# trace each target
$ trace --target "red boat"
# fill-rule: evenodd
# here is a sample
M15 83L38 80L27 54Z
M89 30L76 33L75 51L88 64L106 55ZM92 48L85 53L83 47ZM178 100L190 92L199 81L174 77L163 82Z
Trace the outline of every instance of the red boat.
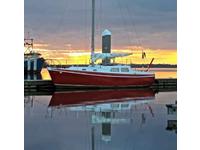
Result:
M72 91L58 92L54 93L49 104L50 107L63 106L73 106L86 105L90 105L104 103L118 102L138 100L138 101L145 100L150 100L155 99L155 93L150 89L125 89L123 90L102 90L82 91Z
M154 82L155 76L154 74L147 71L140 71L134 70L128 65L106 65L108 64L100 65L95 65L95 63L98 59L102 59L102 63L105 62L109 61L114 58L119 57L127 56L131 54L129 53L111 53L107 51L106 53L95 53L95 35L94 37L95 29L95 0L92 0L92 26L91 49L91 63L89 66L85 67L78 67L60 68L48 67L48 70L52 79L52 80L55 85L64 86L70 86L103 87L126 87L149 86L153 84ZM111 32L107 30L105 30L102 35L104 38L104 47L101 49L105 49L107 50L111 45Z
M53 68L48 67L48 70L52 79L53 83L58 86L76 86L97 87L130 87L145 86L149 86L153 84L154 82L155 76L153 73L142 71L138 71L134 70L129 66L119 65L109 66L93 65L95 66L90 65L92 66L83 67L79 67L59 68Z

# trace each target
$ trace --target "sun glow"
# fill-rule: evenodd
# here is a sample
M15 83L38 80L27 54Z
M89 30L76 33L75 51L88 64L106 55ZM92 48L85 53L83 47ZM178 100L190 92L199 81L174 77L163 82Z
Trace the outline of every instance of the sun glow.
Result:
M149 49L145 50L146 56L145 60L141 58L142 54L141 55L141 50L119 49L113 49L112 52L125 52L132 53L132 55L115 59L116 64L117 63L130 64L147 64L152 60L150 59L155 58L154 63L155 64L177 64L177 50L172 50L156 49L158 50ZM89 64L90 60L90 50L52 50L35 48L36 51L42 54L43 57L48 60L57 60L53 62L56 64ZM101 52L101 50L100 49L96 49L96 52Z

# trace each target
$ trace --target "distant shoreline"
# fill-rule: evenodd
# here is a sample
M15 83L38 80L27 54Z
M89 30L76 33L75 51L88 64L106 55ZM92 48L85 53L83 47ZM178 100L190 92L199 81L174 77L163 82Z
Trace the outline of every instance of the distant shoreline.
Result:
M177 65L167 64L153 64L152 63L151 68L177 68ZM130 64L132 68L140 68L142 67L147 68L148 66L148 64ZM61 66L65 67L76 66L87 66L89 65L81 64L76 65L78 64L72 64L70 65L48 65L51 66L57 66L57 67Z
M177 68L177 65L165 64L153 64L152 63L151 68ZM148 64L131 64L131 67L139 68L142 67L148 67Z

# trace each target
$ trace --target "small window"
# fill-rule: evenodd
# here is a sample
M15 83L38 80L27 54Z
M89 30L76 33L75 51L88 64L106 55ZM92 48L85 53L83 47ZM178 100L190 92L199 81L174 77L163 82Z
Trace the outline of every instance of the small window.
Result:
M98 71L95 69L93 69L93 71Z
M124 108L128 108L129 106L129 104L121 104L121 107Z
M119 68L111 68L111 72L119 72Z
M129 69L127 68L121 68L121 72L129 72Z
M81 70L85 70L87 69L83 69Z
M119 104L111 104L111 107L114 108L118 108L119 106Z

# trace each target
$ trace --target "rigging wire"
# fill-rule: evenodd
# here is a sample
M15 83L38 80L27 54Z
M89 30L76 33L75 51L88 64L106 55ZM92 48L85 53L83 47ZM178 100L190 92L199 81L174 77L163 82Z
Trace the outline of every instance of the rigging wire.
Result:
M64 20L67 20L65 14L66 16L66 13L69 8L68 4L69 4L68 0L65 0L63 5L67 7L64 7L63 13L59 15L58 23L57 27L57 31L61 31L61 25L65 24L64 23ZM69 13L70 11L67 12ZM65 17L65 18L64 19L64 17ZM68 15L69 15L69 14L68 14Z
M89 47L87 43L89 43L89 41L87 41L88 38L87 32L88 33L88 30L87 30L87 18L88 16L87 16L87 6L88 4L87 3L88 0L85 0L85 2L84 2L84 9L86 10L84 11L85 13L84 13L85 29L84 30L85 31L84 37L85 36L83 41L85 41L84 43L86 43L84 44L85 50L88 50L89 49ZM86 41L85 41L86 40Z
M133 27L133 29L135 33L136 38L138 45L142 47L142 45L139 35L137 33L135 21L134 20L136 19L132 18L135 16L132 14L131 14L130 10L127 5L125 5L128 15L131 19L128 20L132 21L131 24ZM133 9L132 9L133 11L135 10Z
M102 0L100 0L100 31L104 30L103 29L103 9Z
M99 6L98 15L99 20L98 18L98 24L100 35L102 31L103 14L103 13L102 9L103 11L102 4L102 0L97 1L99 2Z
M30 38L33 38L34 39L34 43L39 43L44 41L39 37L42 37L42 32L36 32L40 30L38 29L41 29L41 26L42 28L40 21L37 21L43 18L41 17L43 16L38 16L40 17L36 17L35 22L40 23L40 24L36 24L40 26L37 26L37 29L36 27L29 24L30 25L24 25L24 29L28 31L27 32L31 33ZM47 13L47 9L42 9L42 12L40 13L46 14ZM26 23L26 21L23 22ZM37 49L34 50L37 51ZM30 18L32 19L31 16ZM25 17L24 19L26 19Z
M140 48L141 46L142 50L142 56L143 64L147 63L146 62L145 59L146 61L146 52L145 54L144 50L142 46L142 43L141 38L140 38L138 33L137 33L135 20L134 15L132 15L128 6L129 5L125 5L127 11L129 16L131 19L130 18L131 24L135 33L135 35L137 42ZM133 11L135 10L133 9L132 9ZM137 13L132 13L135 14Z
M96 49L98 45L99 45L101 40L100 39L99 32L100 34L100 19L99 6L100 6L98 2L100 1L96 1L95 6L95 34L96 32L95 37L96 41L95 39L96 45L95 49Z
M132 12L134 13L132 14L127 4L125 2L125 6L124 4L125 8L125 10L127 10L128 17L131 18L129 20L131 24L131 25L133 28L133 30L135 34L137 45L143 49L141 49L142 53L142 57L141 57L143 62L143 66L144 68L144 64L146 63L146 53L145 53L143 48L142 45L141 38L140 38L138 33L137 33L135 20L134 15L132 15L137 13ZM134 42L132 40L132 39L131 37L131 42ZM134 9L131 10L134 11ZM134 43L132 43L130 43L132 44Z
M129 32L127 28L126 27L128 24L124 16L123 17L123 12L121 2L120 4L119 0L117 0L117 4L120 11L121 16L124 28L125 34L127 31L127 37L129 42L131 43L131 40Z

